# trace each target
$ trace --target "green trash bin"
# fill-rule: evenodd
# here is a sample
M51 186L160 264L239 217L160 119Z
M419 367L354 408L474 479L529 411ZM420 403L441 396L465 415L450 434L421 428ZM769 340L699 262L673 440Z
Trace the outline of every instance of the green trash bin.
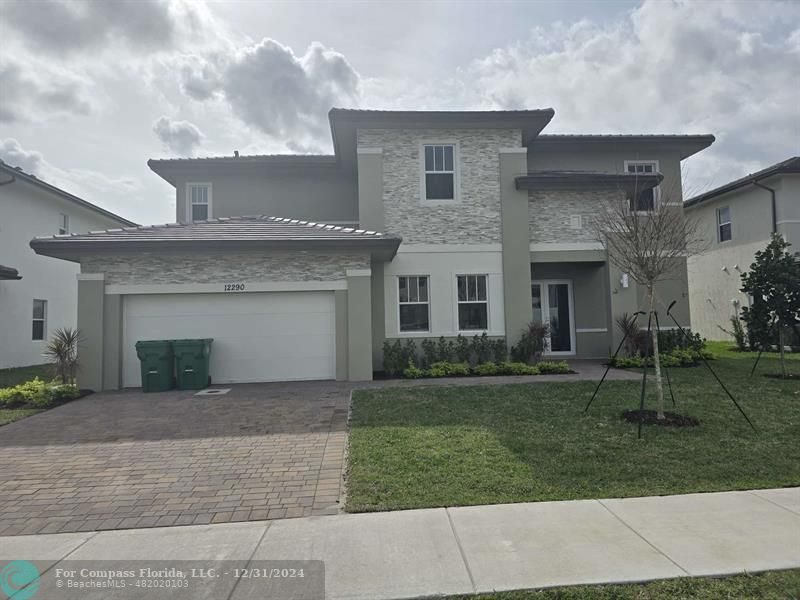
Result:
M145 393L167 391L174 388L174 364L172 344L169 340L148 340L135 343L137 355L140 360L142 389Z
M182 390L197 389L203 389L209 386L211 382L209 371L209 363L212 339L184 339L171 341L175 358L177 381L177 387Z

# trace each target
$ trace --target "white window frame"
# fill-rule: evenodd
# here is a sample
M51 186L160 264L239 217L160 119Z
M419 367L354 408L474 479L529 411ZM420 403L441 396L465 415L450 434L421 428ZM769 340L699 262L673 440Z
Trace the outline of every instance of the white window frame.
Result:
M458 333L475 334L489 333L491 330L490 280L489 273L465 273L456 273L453 279L455 304L454 319L454 328ZM487 320L485 329L460 329L459 309L460 304L486 304L486 310ZM485 277L486 300L482 301L478 300L474 301L469 300L463 301L459 300L458 293L458 277ZM469 290L469 284L466 289Z
M450 205L459 203L461 199L460 187L460 149L458 141L454 140L424 140L419 143L420 187L420 201L421 205L433 206L440 205ZM453 146L453 199L427 199L425 157L425 146Z
M69 215L65 213L59 213L59 220L58 235L70 234L70 222Z
M213 217L213 188L211 182L186 182L186 221L190 223L194 222L192 216L192 187L197 187L202 186L207 188L207 220L212 219Z
M47 334L48 300L42 299L34 298L31 305L32 310L31 317L31 338L32 342L43 342L47 340ZM42 339L35 339L33 336L33 323L42 321ZM33 316L33 307L36 302L43 302L43 314L42 318L37 318Z
M573 291L573 281L568 279L535 279L531 281L531 285L539 285L541 294L540 297L542 301L542 316L544 320L545 311L549 317L549 293L547 285L552 284L566 284L568 287L568 295L570 322L570 339L571 351L554 351L550 350L551 343L549 333L546 340L547 347L543 353L548 356L571 356L576 355L577 351L576 346L576 336L575 307ZM548 299L547 303L544 302L545 298ZM547 322L549 325L549 318Z
M624 160L624 173L627 174L629 173L628 169L629 165L638 165L643 164L652 165L654 168L654 174L660 173L660 165L658 160L652 159L638 159L634 160ZM653 187L653 209L654 211L658 209L661 199L661 192L660 185ZM650 211L631 211L638 215L646 215L650 214ZM627 209L630 210L630 204Z
M415 274L401 274L396 276L395 281L395 297L397 300L397 333L401 336L425 336L431 333L432 329L431 324L432 315L431 308L431 276L427 274L413 273ZM428 311L428 330L402 331L401 324L400 309L401 305L411 305L414 304L426 304ZM412 278L410 277L421 278L426 278L427 282L428 298L427 302L400 302L400 288L399 283L401 278Z
M732 233L732 217L730 205L724 205L716 208L715 213L716 219L717 239L718 243L726 243L732 241L733 238ZM721 229L723 225L729 225L730 231L730 238L726 240L722 239ZM720 221L721 209L728 209L728 220L724 223Z

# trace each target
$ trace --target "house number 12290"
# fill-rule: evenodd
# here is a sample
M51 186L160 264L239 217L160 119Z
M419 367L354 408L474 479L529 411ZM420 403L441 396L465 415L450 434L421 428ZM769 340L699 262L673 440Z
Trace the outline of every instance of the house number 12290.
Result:
M237 283L233 284L224 284L224 292L232 292L245 291L245 284L241 283Z

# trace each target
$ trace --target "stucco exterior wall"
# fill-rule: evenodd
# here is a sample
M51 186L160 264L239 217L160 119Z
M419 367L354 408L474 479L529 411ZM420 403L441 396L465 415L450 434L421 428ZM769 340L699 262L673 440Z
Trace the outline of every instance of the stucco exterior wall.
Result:
M584 242L590 243L598 241L592 227L593 221L599 210L604 210L607 203L624 199L624 193L620 190L552 190L544 191L530 190L528 194L530 241L535 243ZM580 224L576 227L573 221L574 216L580 217Z
M81 262L81 270L86 273L105 273L106 284L169 284L192 283L217 283L247 281L320 281L343 280L346 276L346 270L368 268L370 263L369 254L328 254L299 251L293 252L212 253L199 255L179 254L166 255L150 253L85 257Z
M754 259L755 252L764 249L768 243L772 231L771 194L766 190L753 186L747 186L704 202L686 210L687 217L697 220L706 244L704 252L688 259L688 271L693 329L709 339L733 339L723 329L731 331L730 317L738 311L734 300L739 302L738 308L747 305L748 299L741 291L741 274L747 272ZM778 226L778 231L791 243L800 243L800 239L792 240L791 215L794 209L800 217L800 197L794 196L794 206L791 199L792 182L785 176L763 180L764 184L775 189ZM723 206L730 209L732 239L721 243L718 238L717 210ZM800 251L800 247L794 246L794 251Z
M386 129L358 130L358 146L383 149L383 198L385 231L403 236L405 244L476 244L499 243L501 239L500 204L500 148L521 147L521 131L517 129L450 130L446 129L422 130ZM421 153L423 143L457 143L457 177L459 200L454 202L425 202L421 200L423 171Z
M0 263L19 270L23 280L0 280L0 368L25 366L47 362L42 355L46 341L32 341L32 309L33 299L47 300L46 339L57 328L76 327L78 286L76 278L80 267L75 263L35 254L28 244L34 237L58 234L60 214L68 214L70 222L70 231L78 233L122 226L118 222L17 178L16 182L0 186ZM8 180L4 174L0 179Z
M212 183L211 217L262 215L288 217L327 223L358 223L358 201L356 175L330 167L316 169L248 170L240 172L220 173L186 172L176 176L176 222L187 222L187 183Z
M688 272L693 330L712 340L728 340L733 338L722 329L729 331L733 328L729 320L743 306L748 306L748 297L741 292L741 274L748 272L756 251L763 250L768 241L763 241L718 248L690 258L688 262ZM739 301L738 308L733 301Z

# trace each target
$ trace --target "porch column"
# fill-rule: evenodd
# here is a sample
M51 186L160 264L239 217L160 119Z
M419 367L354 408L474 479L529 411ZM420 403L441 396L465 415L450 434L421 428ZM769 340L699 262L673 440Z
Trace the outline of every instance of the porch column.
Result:
M76 276L78 280L78 312L77 317L78 329L82 337L83 341L79 348L79 366L77 375L78 385L83 388L99 391L103 389L104 333L103 329L104 315L104 274L80 273Z
M371 269L361 269L347 270L346 274L347 284L347 321L348 355L348 380L353 381L372 380L372 318L371 295Z
M531 277L530 264L530 242L528 196L527 191L516 189L514 178L527 173L527 148L500 148L500 185L503 281L506 341L509 346L513 345L532 318Z

